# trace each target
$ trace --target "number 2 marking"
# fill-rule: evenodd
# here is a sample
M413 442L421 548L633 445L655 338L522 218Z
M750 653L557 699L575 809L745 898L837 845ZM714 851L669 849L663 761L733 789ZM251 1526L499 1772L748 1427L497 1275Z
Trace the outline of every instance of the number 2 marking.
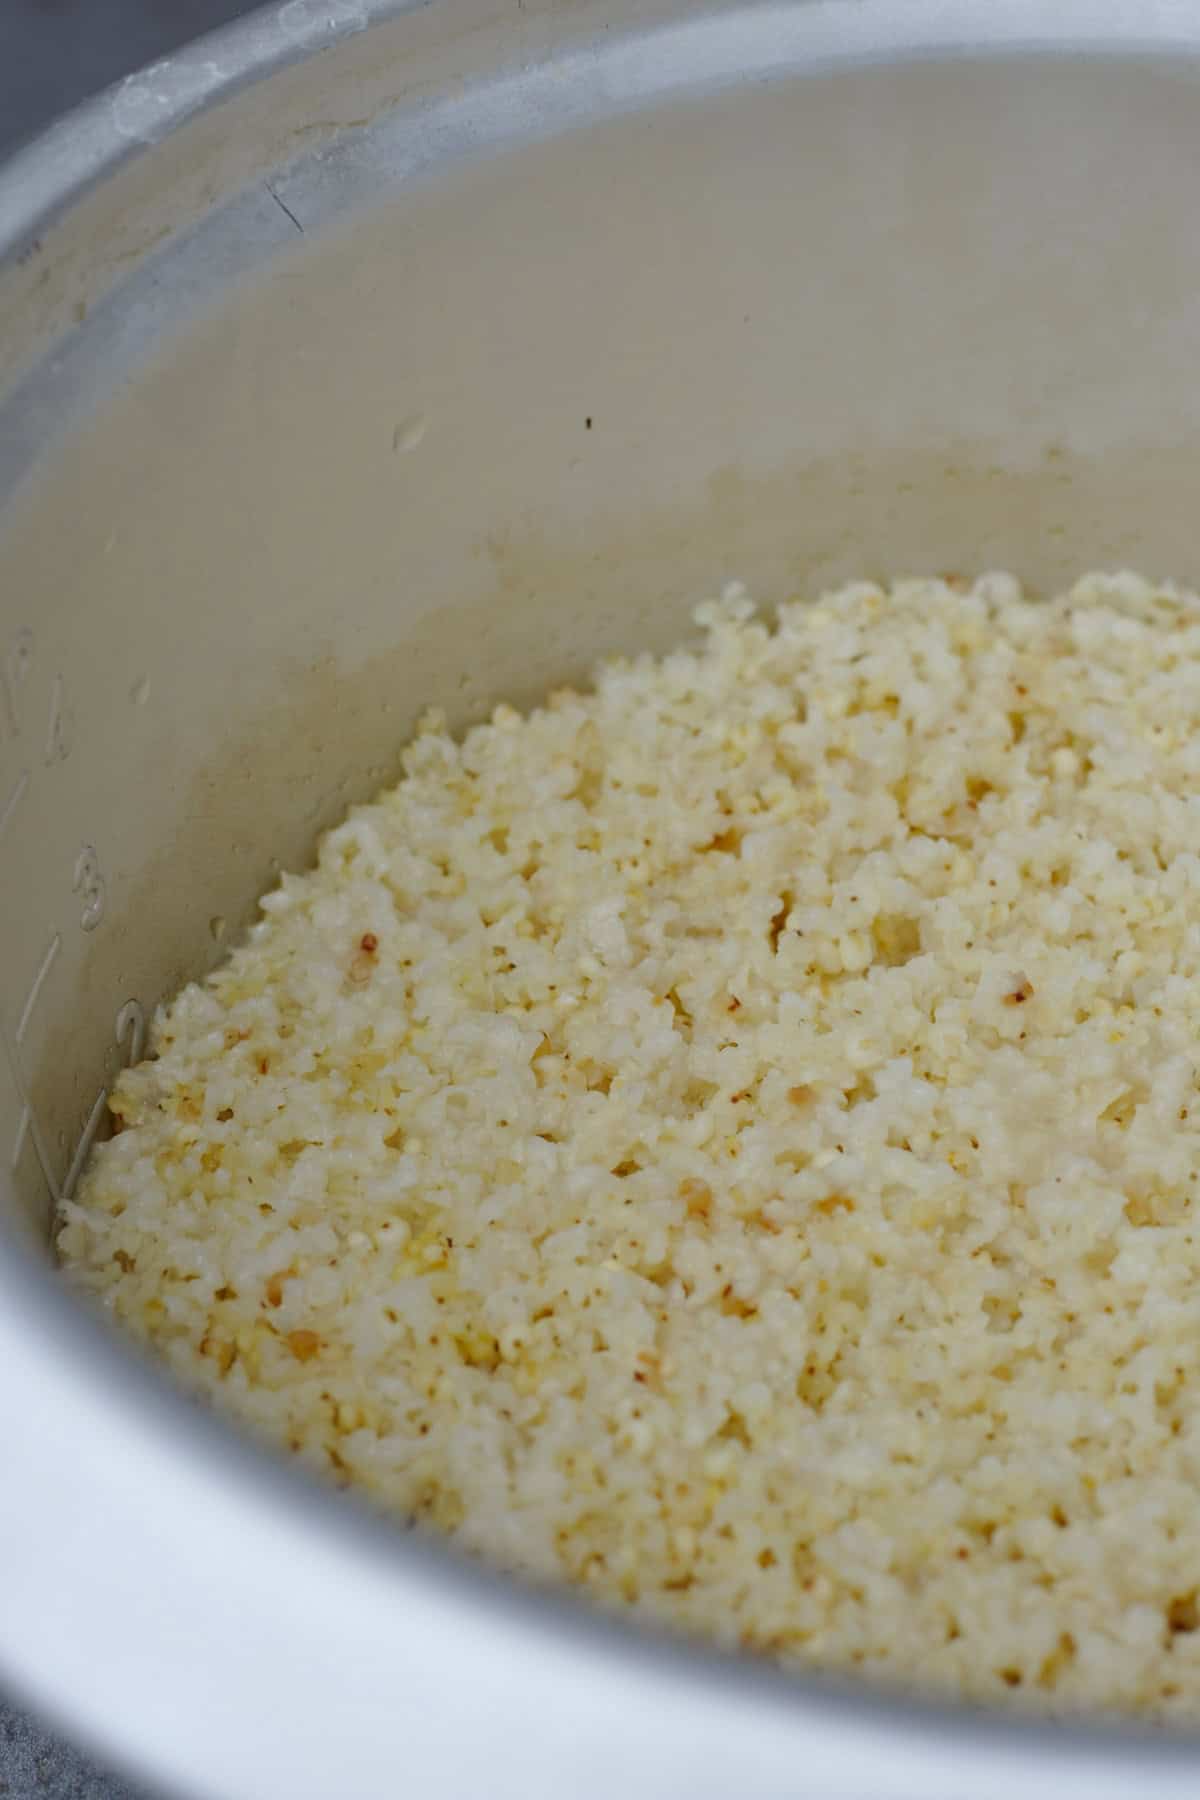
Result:
M146 1031L145 1011L139 1001L131 999L121 1008L116 1019L115 1035L118 1045L127 1045L126 1067L133 1066L143 1059Z

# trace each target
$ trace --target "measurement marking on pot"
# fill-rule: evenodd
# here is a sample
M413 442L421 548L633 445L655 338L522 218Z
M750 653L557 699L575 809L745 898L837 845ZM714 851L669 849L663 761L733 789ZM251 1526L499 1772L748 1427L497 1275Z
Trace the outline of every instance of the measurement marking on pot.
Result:
M73 877L73 890L83 901L79 921L81 929L87 932L95 929L103 919L106 903L106 883L95 847L85 844L80 850L76 860Z
M0 809L0 841L3 837L13 818L28 787L30 778L29 769L23 769L18 775L9 796Z
M45 761L48 766L57 761L64 761L70 753L72 740L70 714L64 706L64 679L59 673L52 683L45 749Z
M109 1096L109 1090L103 1087L96 1097L83 1129L70 1165L61 1187L60 1198L66 1200L71 1198L98 1131Z
M22 1109L11 1157L11 1166L15 1173L27 1136L31 1140L42 1176L52 1201L57 1204L61 1194L35 1114L20 1073L14 1050L5 1033L0 1033L13 1084Z
M138 1000L130 998L118 1012L115 1024L115 1037L118 1044L123 1046L128 1038L127 1067L142 1061L146 1032L146 1022L144 1009Z
M102 1123L111 1090L106 1086L99 1091L87 1118L59 1193L59 1199L71 1199ZM115 1042L125 1049L127 1068L140 1061L144 1052L146 1032L145 1009L137 998L130 998L117 1012L114 1027Z
M43 987L61 947L61 936L56 932L52 937L42 958L19 1016L15 1031L15 1044L19 1049L33 1016Z
M33 659L34 637L31 628L24 627L16 633L5 655L0 675L0 691L11 737L19 737L21 729L19 699L20 693L31 671Z
M14 1143L10 1159L10 1169L15 1172L18 1168L31 1122L31 1110L28 1103L23 1103Z

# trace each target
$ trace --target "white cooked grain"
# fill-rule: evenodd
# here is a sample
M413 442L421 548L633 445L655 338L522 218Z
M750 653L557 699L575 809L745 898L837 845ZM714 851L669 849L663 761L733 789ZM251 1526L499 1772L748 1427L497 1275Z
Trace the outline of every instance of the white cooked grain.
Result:
M527 719L504 707L457 745L432 721L407 751L405 780L324 838L314 872L282 879L245 945L156 1018L152 1059L121 1077L112 1104L122 1132L97 1152L58 1237L69 1275L163 1353L179 1376L281 1445L511 1569L581 1583L601 1601L778 1656L1056 1708L1098 1704L1193 1720L1200 1706L1200 1222L1200 600L1129 577L1091 577L1052 603L1029 602L1007 576L856 586L761 624L739 592L701 610L702 646L601 667L590 694L560 693Z

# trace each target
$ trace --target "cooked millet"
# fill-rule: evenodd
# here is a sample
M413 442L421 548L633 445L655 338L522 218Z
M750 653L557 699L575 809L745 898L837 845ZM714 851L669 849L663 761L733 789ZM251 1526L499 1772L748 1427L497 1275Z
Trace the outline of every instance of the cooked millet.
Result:
M1090 577L1053 602L1028 601L1009 577L854 586L761 623L740 591L700 610L701 646L602 666L589 693L559 692L527 719L505 706L456 744L433 717L406 752L404 780L324 838L312 873L282 878L245 944L157 1015L150 1059L120 1078L111 1105L122 1130L96 1152L57 1239L70 1279L161 1352L178 1376L277 1445L508 1569L581 1584L599 1601L798 1664L817 1663L1012 1704L1122 1707L1176 1720L1200 1715L1200 1083L1200 600L1132 577Z

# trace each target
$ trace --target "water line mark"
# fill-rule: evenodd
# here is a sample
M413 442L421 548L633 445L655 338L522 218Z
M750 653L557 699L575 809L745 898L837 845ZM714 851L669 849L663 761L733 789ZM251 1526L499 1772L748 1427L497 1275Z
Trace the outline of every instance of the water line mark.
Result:
M20 1047L33 1016L43 987L61 947L61 936L55 931L50 941L40 963L19 1016L15 1031L15 1046Z
M12 1167L15 1172L27 1135L32 1142L40 1170L52 1203L56 1207L62 1196L34 1110L21 1075L14 1049L5 1033L0 1032L0 1042L3 1046L14 1088L22 1109L12 1154Z
M19 1165L31 1124L32 1116L30 1105L23 1100L16 1134L10 1160L10 1168L15 1173Z
M28 769L22 769L18 775L9 796L0 809L0 840L2 840L24 796L30 782L30 773Z
M105 1087L98 1092L76 1147L75 1152L59 1193L59 1200L70 1200L73 1196L77 1182L90 1152L99 1129L109 1097L109 1089Z

